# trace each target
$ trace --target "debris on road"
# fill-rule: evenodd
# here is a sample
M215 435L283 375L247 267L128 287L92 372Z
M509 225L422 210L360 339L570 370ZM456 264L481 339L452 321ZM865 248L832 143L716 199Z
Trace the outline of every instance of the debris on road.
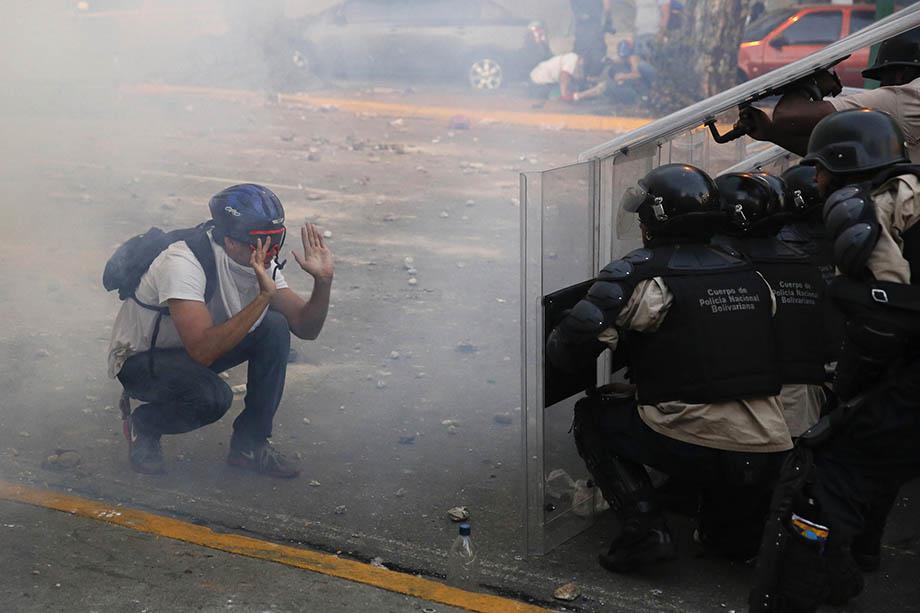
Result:
M456 351L463 353L475 353L479 350L477 346L472 343L468 341L462 341L457 344Z
M465 506L460 506L449 509L447 512L448 515L453 522L460 522L464 521L469 520L470 516L470 510Z
M305 417L302 419L303 423L309 425L311 424L311 420L309 418Z
M408 270L413 268L414 263L414 259L410 256L404 258L404 267Z
M386 567L382 558L378 556L370 560L370 565L379 568L386 568Z
M553 593L553 597L558 600L567 601L573 601L579 598L581 594L580 590L575 582L570 582L555 589Z
M321 485L322 484L318 481L316 480L312 480L307 484L311 487L320 487Z
M418 280L414 277L412 277L408 280L408 284L413 286L417 284Z
M393 360L397 360L401 357L399 352L394 350L395 351L391 351L389 355L389 359Z
M399 444L404 445L411 445L415 443L416 437L415 435L407 435L405 436L400 436L398 440Z
M347 512L347 508L346 505L340 505L335 508L334 513L337 515L343 515Z
M246 393L247 388L246 384L241 384L237 385L231 386L231 390L234 395L241 395Z
M400 488L394 493L395 497L400 498L405 496L407 492L408 491L404 488Z
M325 238L332 238L332 232L328 230L327 230L323 232L324 239Z
M388 386L387 385L386 381L382 380L377 380L376 384L376 388L381 390L386 388Z
M60 471L71 470L81 464L82 460L81 456L76 450L70 449L57 449L45 458L41 465L44 469Z

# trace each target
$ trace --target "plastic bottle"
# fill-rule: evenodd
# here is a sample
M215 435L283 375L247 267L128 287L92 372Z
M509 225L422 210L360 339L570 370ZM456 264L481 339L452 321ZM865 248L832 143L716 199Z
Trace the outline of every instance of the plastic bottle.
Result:
M449 553L447 581L449 585L469 591L474 591L478 589L479 579L479 560L471 541L471 528L469 523L464 522L459 525L459 534L452 546Z

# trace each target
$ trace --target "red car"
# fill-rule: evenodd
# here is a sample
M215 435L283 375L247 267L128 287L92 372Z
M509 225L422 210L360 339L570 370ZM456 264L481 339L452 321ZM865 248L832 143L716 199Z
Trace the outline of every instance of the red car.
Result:
M871 24L875 19L875 5L802 5L768 12L747 27L738 55L739 77L742 81L756 77L809 55L831 43ZM863 87L865 82L860 73L867 66L870 50L866 48L855 53L835 68L844 86Z

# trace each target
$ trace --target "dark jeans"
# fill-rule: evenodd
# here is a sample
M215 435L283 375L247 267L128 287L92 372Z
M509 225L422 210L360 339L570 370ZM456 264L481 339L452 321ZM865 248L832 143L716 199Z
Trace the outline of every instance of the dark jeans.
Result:
M604 406L601 402L595 402L596 424L611 453L621 458L655 468L677 481L700 491L702 501L699 518L700 525L710 544L728 555L752 555L757 550L770 500L770 493L784 453L745 453L719 450L676 440L655 432L641 420L634 400L624 404Z
M233 395L229 387L217 374L244 362L248 362L245 408L233 423L234 435L257 443L271 435L273 418L280 402L284 387L290 343L290 333L287 321L282 314L270 310L257 328L246 336L235 348L208 367L204 367L193 360L183 348L154 350L154 368L151 374L148 352L136 354L127 360L117 376L130 396L144 402L133 413L134 425L142 432L153 434L178 434L191 431L216 421L222 417L231 406Z

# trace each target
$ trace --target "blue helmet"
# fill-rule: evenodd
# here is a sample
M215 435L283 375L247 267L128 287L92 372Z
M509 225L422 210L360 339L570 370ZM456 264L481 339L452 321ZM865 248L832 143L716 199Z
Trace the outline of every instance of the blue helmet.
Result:
M264 239L271 237L273 247L280 249L286 235L284 209L278 197L268 188L254 184L242 184L229 187L216 194L210 199L209 208L214 225L215 238L221 243L224 235L247 244L255 244L257 239Z

